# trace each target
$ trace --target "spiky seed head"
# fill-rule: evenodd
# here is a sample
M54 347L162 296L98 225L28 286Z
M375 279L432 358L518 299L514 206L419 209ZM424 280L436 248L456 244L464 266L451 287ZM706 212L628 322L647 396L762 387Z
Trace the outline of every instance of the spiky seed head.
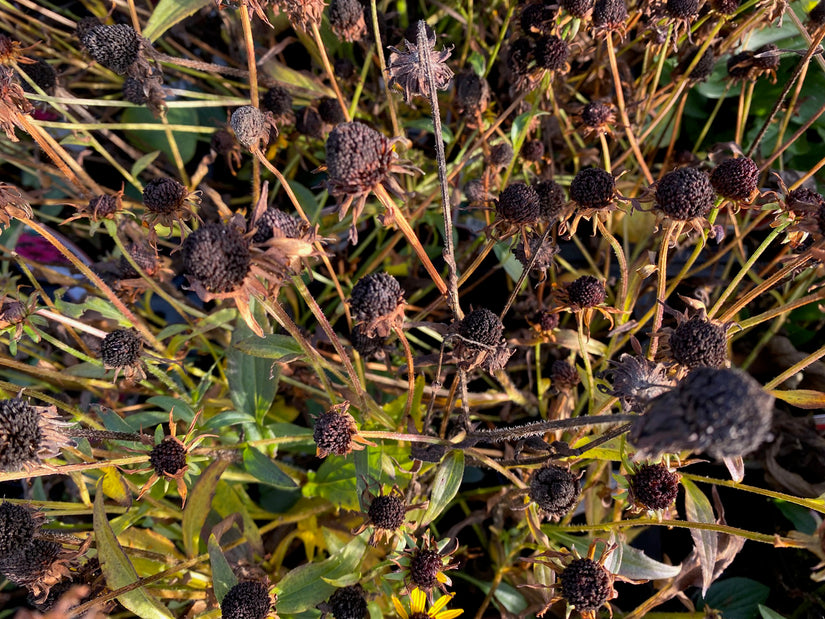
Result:
M326 123L331 125L335 125L346 122L346 118L338 100L331 97L322 97L318 103L318 112L322 120Z
M759 47L753 53L753 63L755 67L764 71L775 70L780 66L780 58L777 45L770 43Z
M568 469L550 464L536 471L531 479L528 491L529 498L534 502L545 512L556 518L560 518L567 514L577 503L581 489L579 478Z
M368 509L368 516L369 520L376 528L391 531L398 529L404 523L406 512L406 506L402 497L394 494L376 496L372 501Z
M387 176L393 157L393 153L390 141L383 135L370 127L359 122L345 122L334 127L327 138L326 145L326 162L329 179L329 190L332 195L355 195L367 192L379 185Z
M266 210L258 219L255 223L256 230L252 238L252 243L263 243L275 237L280 238L300 238L302 235L302 222L295 217L275 207L271 207Z
M754 53L750 51L745 51L732 55L727 61L726 65L729 77L734 80L744 80L749 78L755 66Z
M544 143L540 140L535 139L527 141L522 147L521 154L525 161L534 162L539 161L543 158L545 150Z
M235 139L231 133L225 129L221 129L212 134L210 141L210 147L217 153L221 155L226 155L230 153L235 149L236 145Z
M489 101L489 87L485 79L471 70L466 70L456 75L454 84L455 90L455 101L456 107L461 114L471 116L484 111Z
M769 437L772 423L774 397L765 391L757 381L741 370L700 367L695 369L673 389L651 402L646 413L635 420L631 432L631 439L639 451L639 455L659 453L674 453L684 450L707 453L718 459L743 456L753 451Z
M350 341L353 347L362 357L367 358L374 356L383 350L386 340L386 338L377 335L373 337L366 335L364 324L358 324L353 326L350 336Z
M566 391L575 388L580 382L580 378L577 369L571 364L563 360L555 360L552 364L550 370L550 377L553 387Z
M367 35L366 24L364 14L364 6L357 0L331 0L328 10L328 17L334 33L343 41L352 42L361 40Z
M123 368L136 366L139 362L143 347L143 341L140 335L133 329L116 329L105 336L100 345L100 356L105 368Z
M658 207L669 217L674 220L685 221L698 217L705 217L713 207L715 194L708 175L703 171L693 168L681 168L668 173L660 179L657 185L655 194Z
M300 29L306 32L310 32L313 25L320 26L325 5L324 0L280 0L279 3L281 9L286 11L289 20L295 29Z
M582 19L594 8L594 0L560 0L560 4L562 8L574 17Z
M514 150L512 146L509 142L500 142L500 143L493 145L490 150L489 161L490 165L497 166L507 166L511 162L514 155Z
M184 273L192 280L198 281L209 293L227 293L240 288L250 269L251 259L248 243L236 228L217 223L207 223L187 237L183 245L183 253Z
M671 471L663 464L644 464L634 473L628 477L631 498L633 502L647 509L656 510L662 510L672 505L677 496L679 487L680 477L677 473Z
M678 19L690 20L698 14L699 10L699 0L666 0L665 10L668 15L673 18Z
M603 390L607 393L620 399L623 409L640 412L651 400L669 390L676 381L668 377L667 369L663 364L650 361L641 356L623 353L617 361L610 361L611 366L603 375L612 383L612 387Z
M140 81L132 77L127 77L124 81L122 88L123 98L127 101L137 105L143 105L148 99L142 84Z
M522 9L520 17L520 24L523 31L527 34L531 34L535 33L542 34L546 34L551 31L555 23L555 11L541 2L536 4L528 4Z
M384 272L379 272L364 276L353 287L349 303L353 317L356 321L369 323L392 314L397 308L399 303L403 303L403 293L400 285L394 277Z
M239 143L243 146L250 149L256 146L265 134L266 122L266 116L257 108L250 105L237 108L232 114L230 121L230 125Z
M119 205L119 197L115 195L105 194L101 194L90 199L88 206L88 210L96 219L110 218L117 212Z
M567 287L567 292L571 305L581 308L593 307L604 302L606 296L605 283L593 276L586 275L578 278L572 282Z
M593 7L593 11L592 15L593 23L596 27L609 30L617 30L623 28L628 17L627 7L624 0L596 0Z
M607 104L597 101L591 101L585 105L581 112L580 116L585 127L595 129L603 127L611 122L614 116L612 108Z
M186 457L187 453L185 448L180 441L173 437L167 436L150 451L150 463L158 475L174 476L187 466Z
M272 86L262 98L260 102L261 107L266 110L271 112L275 118L282 118L288 116L292 111L292 97L286 89L280 86Z
M42 580L51 571L53 566L61 557L63 550L61 546L55 542L38 538L34 538L19 546L12 552L0 557L0 572L11 581L20 586L30 586Z
M561 594L568 603L580 612L592 612L598 610L610 597L613 591L610 574L600 563L588 558L580 558L572 561L562 572L559 576L561 587Z
M719 368L726 366L728 361L726 329L698 316L694 316L680 324L670 334L669 341L672 357L680 364L691 369L702 366Z
M502 323L498 316L486 308L476 308L467 314L459 324L458 333L466 340L468 340L467 345L472 348L474 342L485 346L494 347L499 345L503 337L504 328Z
M324 129L323 125L324 123L318 111L311 107L307 106L300 109L296 114L295 127L300 134L313 138L319 139L323 137Z
M561 215L566 203L566 198L563 187L552 179L534 184L533 187L538 195L540 202L540 217L544 222L551 223L557 220Z
M141 45L139 36L132 26L125 24L117 24L111 26L101 25L96 26L85 32L81 41L91 56L96 62L120 75L125 75L129 67L138 59Z
M149 181L144 188L143 193L143 199L144 205L150 212L158 214L170 214L175 212L181 208L189 194L185 186L173 178L161 177Z
M739 157L724 160L712 170L710 181L716 192L723 197L734 200L747 200L757 188L759 177L759 167L750 157Z
M805 187L800 187L791 191L786 198L786 205L788 209L792 211L799 210L804 210L820 206L825 205L825 199L817 192Z
M37 86L47 93L53 89L56 84L57 74L53 67L41 59L37 59L34 63L29 64L23 63L18 64L19 69L28 75ZM31 88L25 80L20 80L25 91L30 92Z
M146 274L151 276L157 271L158 265L157 253L147 245L132 243L126 247L126 251ZM121 256L119 262L119 274L122 279L132 279L140 277L139 273L134 269L125 256Z
M554 35L546 35L541 37L537 40L534 53L538 66L545 69L553 71L557 71L565 67L569 56L569 47L565 41Z
M83 44L83 40L89 32L94 28L103 25L98 18L93 16L88 16L80 19L76 24L76 30L75 35Z
M264 619L269 615L272 603L266 585L258 581L243 581L233 586L226 594L221 602L221 612L223 619Z
M711 48L707 48L688 76L693 80L702 81L706 80L712 74L716 59L714 54ZM675 70L677 74L683 74L693 61L700 48L697 46L691 46L677 66Z
M0 506L0 557L15 551L32 540L43 522L42 514L25 505L19 505L4 501Z
M547 332L551 331L557 327L558 327L560 320L559 314L557 313L546 310L540 310L534 317L534 321L542 331Z
M332 409L322 414L316 418L313 437L321 457L331 454L343 456L351 452L353 447L353 438L357 433L357 426L352 416L344 410Z
M512 183L502 191L496 204L497 215L506 222L516 224L532 224L537 222L541 213L541 205L539 195L533 187L522 183Z
M38 455L43 442L43 435L39 422L39 416L36 409L20 398L0 400L0 471L16 471L28 464L39 460Z
M368 613L367 602L365 598L363 587L358 584L337 589L326 604L334 619L365 619Z
M533 57L533 43L528 37L520 37L511 43L507 57L507 65L511 72L516 75L526 75L529 70L529 65Z
M464 193L468 201L472 203L479 203L488 201L491 197L491 195L485 187L484 181L480 179L471 179L464 185Z
M416 548L411 555L409 569L410 581L416 586L424 591L429 591L438 584L437 576L443 570L443 564L440 552L438 550L429 548Z
M725 15L733 15L738 9L741 3L741 0L711 0L711 5L714 10Z
M0 320L13 325L21 323L28 316L28 311L25 305L19 301L8 299L0 303Z
M615 179L612 174L602 169L593 167L581 169L571 182L570 187L570 198L578 205L583 208L593 208L598 209L607 207L613 202L615 194Z

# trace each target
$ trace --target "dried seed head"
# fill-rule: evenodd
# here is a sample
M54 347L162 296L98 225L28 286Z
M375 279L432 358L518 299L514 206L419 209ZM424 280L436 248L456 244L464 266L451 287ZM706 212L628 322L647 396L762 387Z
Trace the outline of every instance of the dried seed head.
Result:
M825 205L825 199L817 192L805 187L800 187L788 193L786 200L787 209L792 211L801 210L803 211Z
M507 65L511 72L518 76L526 75L529 71L529 65L533 57L533 43L528 37L521 37L512 42L509 49L507 57Z
M23 322L28 314L27 307L19 301L7 299L0 303L0 321L4 322L11 325L15 325Z
M518 224L532 224L537 222L541 213L541 205L539 196L534 188L523 183L512 183L502 191L496 204L496 212L499 218L509 223Z
M708 175L703 171L693 168L681 168L668 173L658 181L656 188L656 198L657 206L671 219L682 221L686 221L696 217L705 217L713 207L715 194Z
M406 506L402 497L394 494L376 496L372 501L368 509L368 514L369 522L378 529L393 531L399 528L404 523L406 512Z
M707 453L718 459L743 456L753 451L769 437L772 422L774 397L762 389L757 381L741 370L701 367L694 370L673 389L652 402L645 415L638 417L631 430L631 440L639 450L638 457L662 453L674 453L684 450Z
M368 614L367 602L364 595L364 591L362 585L355 585L337 589L332 595L326 605L334 619L365 619Z
M333 63L334 74L342 80L347 80L351 78L355 75L355 66L352 61L346 58L336 58Z
M261 139L268 135L266 116L257 108L250 105L248 106L241 106L234 111L230 119L230 125L239 143L246 148L251 149L258 146Z
M588 558L574 559L559 576L561 587L561 594L568 603L581 613L593 612L599 609L610 597L613 591L610 573L600 563Z
M557 71L565 67L569 56L569 49L567 43L558 37L553 35L547 35L537 39L534 53L538 66L545 69L553 71Z
M514 155L514 150L511 144L507 142L501 142L492 146L490 150L489 161L490 165L497 166L507 166L511 162Z
M278 86L272 86L261 99L260 104L262 108L272 113L276 119L283 119L289 116L292 112L292 98L289 92L285 88Z
M662 510L672 505L677 496L679 487L680 477L677 473L671 471L663 464L643 464L636 472L628 476L628 480L631 500L636 504L651 510Z
M322 120L326 123L332 125L337 125L346 122L346 118L338 100L330 97L322 97L318 103L318 112Z
M122 88L123 98L127 101L137 105L141 105L147 102L148 98L145 91L142 83L138 80L132 77L128 77L124 80Z
M538 182L533 187L538 195L540 202L540 215L541 219L548 223L556 221L560 216L564 208L566 201L564 190L558 183L552 180Z
M210 142L210 148L220 155L226 156L234 151L237 145L236 140L230 132L224 129L221 129L212 134Z
M303 222L295 217L277 208L271 207L266 210L255 222L256 230L252 238L252 243L264 243L273 238L289 238L296 239L301 237L303 233Z
M575 176L570 185L570 198L578 205L583 208L593 208L598 209L606 207L613 203L615 192L615 179L611 173L599 168L584 168Z
M157 272L158 266L158 258L156 252L149 245L131 243L126 249L128 253L138 265L147 275L152 276ZM140 274L134 269L125 256L121 255L119 262L119 274L122 279L132 279L140 277Z
M753 53L753 63L755 67L762 71L767 71L776 70L780 64L780 57L778 52L778 48L775 44L771 43L757 48Z
M319 113L314 108L307 106L297 111L295 125L296 130L301 134L312 138L321 139L324 132L323 121Z
M472 343L476 343L489 347L493 347L498 346L502 343L504 328L502 323L498 316L486 308L477 308L468 313L459 324L458 331L460 336L466 340L467 347L474 348Z
M544 143L540 140L535 139L525 142L520 152L524 160L531 162L539 161L543 158L545 150Z
M30 587L35 584L49 574L53 566L63 554L63 548L55 542L38 538L34 538L27 541L10 553L0 558L0 572L17 585Z
M712 74L716 59L712 50L708 47L689 75L692 80L702 81L706 80ZM693 61L700 48L697 46L692 46L686 53L675 69L676 74L684 74L687 69Z
M56 84L56 79L57 75L53 67L41 59L37 59L34 63L29 64L19 63L18 68L28 75L37 86L47 93L51 91ZM32 88L24 80L20 80L25 91L30 92Z
M140 363L140 358L143 348L143 341L140 335L133 329L116 329L105 336L100 345L100 357L106 369L134 367Z
M39 454L43 441L43 435L39 422L39 415L36 409L20 398L0 400L0 471L16 471L30 463L39 461Z
M591 129L600 129L613 122L616 117L611 106L607 104L597 101L591 101L585 105L580 114L581 119L584 126Z
M573 307L584 308L593 307L604 302L606 296L605 283L593 276L586 275L578 278L572 282L567 287L567 292L570 303Z
M446 90L453 77L453 72L446 63L452 52L452 46L443 48L439 51L435 51L436 39L435 33L422 21L410 27L415 29L415 36L404 40L406 51L403 52L395 47L390 47L391 52L387 69L389 76L389 86L393 88L398 86L403 93L405 102L410 103L415 96L422 96L429 99L431 89L428 83L427 69L426 64L431 69L434 90ZM426 41L423 45L425 49L420 49L417 32L419 24L425 25Z
M729 78L736 80L743 80L748 78L753 68L753 52L748 51L744 51L733 55L729 58L726 64Z
M624 353L620 357L618 362L611 361L611 366L604 374L607 379L612 382L612 387L599 389L613 396L618 397L624 410L629 410L641 412L650 401L666 392L675 384L674 380L668 377L667 368L662 364L649 361L643 357Z
M186 449L181 442L174 437L167 436L150 451L150 463L159 476L174 476L187 467L186 456L187 454Z
M102 25L98 17L88 16L79 20L76 25L76 30L75 34L77 38L82 43L85 36L94 28Z
M19 505L4 501L0 506L0 556L4 556L14 552L30 542L39 530L44 519L42 513L24 505Z
M490 201L491 195L485 187L484 181L480 179L472 179L465 184L464 189L464 193L468 201L472 203L481 203Z
M557 360L552 363L550 370L550 379L553 387L565 391L575 388L580 382L580 378L577 369L571 364L563 360Z
M113 217L119 208L120 204L120 195L102 194L91 198L88 204L87 210L91 214L92 218L96 220Z
M757 188L759 177L759 167L750 157L739 157L724 160L717 165L711 173L710 180L713 187L719 195L732 200L748 200Z
M546 310L540 310L534 317L534 321L541 331L548 332L558 327L560 320L559 314L557 313Z
M149 181L144 188L143 193L143 198L144 206L152 213L164 215L174 213L183 207L185 201L189 194L185 186L176 180L171 178L161 177Z
M403 292L399 283L394 277L384 272L379 272L364 276L353 287L349 303L353 317L356 321L370 323L393 314L397 309L399 304L404 304Z
M559 252L559 248L549 239L541 244L541 236L535 235L528 235L530 246L530 254L527 255L523 236L513 253L514 257L521 263L524 268L528 267L536 254L538 254L532 267L531 271L542 274L553 265L553 258Z
M250 270L251 256L247 242L236 228L217 223L207 223L187 237L183 245L183 254L184 272L190 280L198 281L209 293L229 293L240 287Z
M536 472L531 479L528 494L531 500L537 504L543 511L556 518L560 518L567 514L577 503L581 489L579 478L567 469L555 465L549 464Z
M357 0L331 0L328 10L328 18L333 31L341 40L349 42L360 41L366 36L367 32L364 14L364 6Z
M409 573L411 583L424 591L428 591L435 587L438 583L437 577L444 567L441 555L439 551L435 549L425 548L416 548L413 552L410 558Z
M676 327L670 335L669 340L672 357L680 364L690 369L704 366L717 368L724 367L728 364L726 329L698 316L694 316Z
M381 183L387 177L394 154L390 142L385 136L366 125L358 122L348 122L337 125L330 133L326 142L326 162L329 179L329 190L332 195L356 195L370 191Z
M529 4L522 9L520 17L520 24L523 31L527 34L546 34L552 30L555 24L555 17L556 11L542 3Z
M363 324L355 324L350 334L350 341L353 347L362 357L367 358L375 356L383 350L386 340L384 337L378 336L371 337L367 335Z
M118 24L113 26L98 25L85 32L81 41L93 59L100 64L120 75L125 75L128 69L138 58L140 51L141 44L139 36L132 26L125 24Z
M677 19L690 20L698 14L699 10L699 0L666 0L665 11L671 17Z
M624 0L596 0L593 7L592 17L594 26L601 29L608 30L620 30L624 28L628 15L627 8Z
M467 116L473 116L482 112L486 109L490 97L489 87L485 79L481 77L471 70L467 70L458 74L455 79L455 101L456 107L460 114Z
M741 0L711 0L711 4L714 10L725 15L733 15L739 8Z
M562 8L574 17L582 19L586 17L589 12L593 10L594 4L594 0L560 0L560 4Z
M353 448L353 438L358 432L354 418L346 410L339 408L334 408L316 417L313 435L319 457L325 457L330 454L343 456L351 452Z
M223 619L264 619L269 615L272 604L266 585L257 581L245 581L234 585L226 594L221 602L221 611Z

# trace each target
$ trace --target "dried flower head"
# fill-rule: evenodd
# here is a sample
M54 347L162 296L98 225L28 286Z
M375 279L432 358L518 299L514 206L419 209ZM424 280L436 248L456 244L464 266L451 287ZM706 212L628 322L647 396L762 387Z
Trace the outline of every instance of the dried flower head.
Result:
M542 141L537 139L533 139L524 143L520 152L521 157L526 161L531 162L537 162L543 159L545 151L545 147Z
M421 505L414 505L408 506L403 495L397 486L394 486L388 494L384 495L382 489L376 497L365 488L365 494L370 498L365 520L358 528L353 531L353 535L358 535L371 525L374 530L370 536L369 543L374 546L383 538L389 541L404 524L407 512L421 507Z
M629 500L636 506L648 510L663 510L672 505L677 496L680 483L680 475L668 468L665 464L658 463L656 464L643 464L628 476Z
M26 122L22 117L33 112L34 108L26 97L25 93L16 78L14 70L10 67L0 64L0 127L5 133L8 139L13 142L19 141L15 134L14 128L18 127L27 130L25 126ZM4 214L5 205L0 205L0 223L6 218Z
M553 464L549 464L535 472L530 481L528 492L529 499L537 504L540 509L553 519L559 519L571 511L577 504L581 490L580 476L574 474L568 469Z
M58 455L61 447L68 443L68 439L62 430L66 423L60 421L55 406L41 407L31 405L21 398L0 400L0 471L14 471L33 468L41 465L43 460Z
M350 42L359 41L363 39L367 36L367 31L364 13L364 6L357 0L331 0L328 9L328 14L330 25L337 37L343 41Z
M398 86L403 93L405 102L409 104L415 96L435 96L435 92L430 94L425 63L430 63L433 80L433 84L436 90L446 90L453 77L453 71L445 64L452 51L452 47L443 48L440 52L435 50L436 39L434 33L432 37L428 36L426 46L420 49L417 42L404 41L406 52L402 52L396 48L390 47L391 52L387 68L390 87Z
M574 389L581 381L578 371L574 365L562 359L554 361L550 367L549 376L553 387L558 390L567 391Z
M141 38L132 26L125 24L117 24L112 26L102 25L95 26L83 33L81 41L91 57L98 63L120 75L125 75L132 64L137 61L141 50Z
M564 40L554 35L546 35L537 39L534 50L534 55L538 67L549 71L562 72L569 70L568 59L570 52L568 45Z
M0 231L9 225L12 218L30 218L34 215L31 207L15 185L0 182ZM3 121L0 117L0 125ZM1 72L3 67L0 67Z
M359 436L357 426L353 417L348 412L350 402L344 402L333 407L316 418L313 437L317 447L316 456L323 458L330 454L344 456L355 450L363 449L367 445L374 444Z
M57 81L57 74L54 68L46 62L37 58L34 62L28 63L19 63L19 69L25 74L42 90L48 94L54 89ZM26 81L21 86L28 92L34 92Z
M420 546L411 536L406 536L408 549L392 561L402 570L391 575L395 577L403 577L405 584L404 593L417 588L426 593L431 599L433 590L437 587L446 594L446 587L452 584L450 578L444 572L456 568L458 563L451 562L451 555L457 550L458 546L455 539L447 538L437 542L433 539L429 531L425 531Z
M656 185L655 195L657 207L669 218L679 221L688 221L693 219L705 217L713 207L715 195L710 179L706 173L695 168L680 168L664 175Z
M182 234L187 229L184 222L196 215L194 210L200 202L200 192L191 192L177 180L166 177L161 177L149 181L145 186L143 192L143 202L146 209L143 220L153 231L158 224L170 228L174 223L178 223Z
M386 337L396 328L402 324L405 304L403 292L397 280L386 272L378 272L364 276L353 287L349 303L353 317L358 323L363 323L365 329L364 333L368 336Z
M707 80L712 74L716 59L712 49L708 47L688 75L692 80L701 81ZM693 62L700 48L697 46L691 46L686 51L674 71L676 75L681 75L685 73Z
M504 327L499 317L486 308L476 308L470 312L458 323L453 327L457 341L454 353L460 367L466 371L481 367L489 372L493 372L504 367L513 353L513 349L509 349L503 335Z
M314 27L319 27L321 23L324 7L326 6L323 0L276 0L279 6L287 15L290 22L294 28L302 30L305 32L311 32Z
M625 0L595 0L592 11L592 18L593 24L597 32L610 32L615 31L623 35L627 26L628 14Z
M533 187L522 183L512 183L503 190L495 203L497 220L495 225L503 229L503 235L507 236L524 229L525 226L530 226L537 223L541 214L541 203L539 195Z
M670 390L675 384L675 379L667 375L667 369L664 365L645 359L640 348L636 355L624 353L620 356L618 362L611 361L611 367L604 373L604 377L613 384L609 387L600 385L599 389L604 392L619 399L624 411L641 412L652 400Z
M355 585L339 588L333 593L329 600L318 605L318 609L322 611L322 619L331 614L334 619L365 619L368 614L368 609L363 587L359 584Z
M317 139L323 138L324 132L324 123L318 111L311 107L307 106L298 110L296 114L295 127L299 134L312 138Z
M720 196L739 203L750 203L758 193L759 167L750 157L738 157L724 160L713 169L710 178L711 185Z
M25 545L35 537L45 520L43 513L35 510L26 505L19 505L5 501L0 504L0 556L6 556Z
M594 0L560 0L560 6L568 13L574 17L581 19L585 18L593 11L594 5Z
M143 339L135 329L116 329L106 335L100 344L100 357L105 369L115 369L114 382L122 369L127 381L145 377L141 367L141 357L143 350Z
M683 320L670 332L668 342L671 355L676 362L689 369L700 367L713 367L717 368L726 367L729 363L727 348L727 334L728 326L716 323L701 315L695 315L687 320Z
M538 182L533 187L538 195L540 203L540 219L546 223L551 224L560 218L564 210L565 205L567 201L564 190L560 184L552 180Z
M547 270L553 266L553 259L560 251L558 246L548 239L542 242L542 237L535 234L526 236L528 245L525 242L525 238L522 238L513 253L514 257L520 262L525 269L531 267L530 274L535 274L539 276L539 281L545 281L547 276Z
M258 581L243 581L234 585L225 595L220 605L223 619L265 619L270 616L273 609L274 601L273 596L271 596L265 583Z
M86 540L73 549L65 548L53 541L37 537L31 538L0 558L0 573L17 585L27 587L35 602L44 602L53 587L70 576L70 569L79 557L85 553L93 539L89 535Z
M365 332L365 326L363 323L354 325L350 334L350 342L352 346L363 358L376 357L382 357L387 338L378 336L370 337Z
M254 152L259 148L262 142L267 143L270 137L271 130L275 128L275 135L278 135L271 112L263 113L257 108L250 105L237 108L232 114L230 121L230 125L239 143L246 148Z
M337 125L347 121L344 111L336 98L328 97L323 97L318 102L318 114L324 123L330 125Z
M121 210L122 205L123 189L115 194L102 194L92 197L86 205L76 206L77 210L76 214L61 222L65 224L71 221L83 218L88 218L93 222L98 222L104 219L114 219L116 214Z
M454 85L455 91L454 101L459 114L470 121L473 128L478 124L482 112L486 111L490 98L490 89L486 80L471 70L465 70L456 76Z
M261 99L260 104L262 108L272 114L274 122L280 124L290 124L294 121L293 102L291 94L285 88L276 85L270 88Z

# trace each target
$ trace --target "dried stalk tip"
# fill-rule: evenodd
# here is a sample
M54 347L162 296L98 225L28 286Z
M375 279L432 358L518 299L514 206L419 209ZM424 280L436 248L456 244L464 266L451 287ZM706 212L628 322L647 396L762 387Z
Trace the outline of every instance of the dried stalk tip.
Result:
M440 52L435 50L436 39L434 33L431 37L427 35L426 48L419 49L417 37L415 42L404 40L406 52L402 52L394 47L390 47L391 52L388 63L387 70L389 77L389 87L399 86L403 93L405 102L409 104L415 96L433 97L436 93L431 93L427 78L427 71L425 62L429 64L435 90L445 90L454 76L453 71L445 64L452 51L452 47L443 48Z

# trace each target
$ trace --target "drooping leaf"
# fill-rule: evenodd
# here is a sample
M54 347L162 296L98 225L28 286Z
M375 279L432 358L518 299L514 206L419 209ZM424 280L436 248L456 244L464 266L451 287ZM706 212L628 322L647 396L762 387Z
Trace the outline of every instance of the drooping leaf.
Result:
M770 588L752 579L740 577L734 577L715 582L704 597L705 606L721 611L725 619L756 619L760 616L758 606L766 601L770 593Z
M187 17L191 16L199 10L211 4L213 0L160 0L156 6L145 27L142 32L143 36L153 42L158 38L167 30Z
M112 466L107 466L102 469L103 475L101 488L104 494L115 501L120 505L125 506L131 505L132 499L131 493L122 476L116 467Z
M278 488L288 490L297 488L297 484L287 475L267 456L259 450L253 447L245 447L243 454L244 465L247 471L260 482Z
M228 591L238 582L236 577L225 557L216 537L214 533L209 536L207 545L212 571L212 578L215 595L220 604Z
M621 544L622 552L620 565L617 574L633 580L651 580L672 578L676 576L680 573L681 569L679 565L669 565L655 560L646 555L642 550L629 546L626 544Z
M690 530L700 561L703 584L702 589L703 595L707 593L708 589L713 581L713 574L717 556L718 540L716 532L707 530L690 528ZM686 492L685 497L685 504L687 520L691 522L708 523L714 523L715 519L711 503L696 485L683 477L681 481Z
M464 469L464 455L463 451L456 449L447 454L440 464L432 485L429 504L418 526L423 527L434 521L440 515L453 499L461 485Z
M106 583L110 589L116 590L132 584L138 581L138 576L134 568L118 542L106 516L103 493L99 487L95 499L93 511L93 519L97 554ZM120 594L117 599L123 606L143 619L172 619L172 614L155 598L143 587Z
M229 460L215 460L202 472L188 497L181 524L184 547L189 558L197 555L201 530L211 509L212 501L218 481L229 464Z
M236 410L250 415L260 422L272 404L277 390L277 382L270 379L270 370L273 363L266 359L249 355L234 345L228 352L228 363L227 374L230 390L230 395ZM251 333L244 325L238 325L237 333L243 329Z
M790 390L775 390L769 390L769 393L778 399L783 401L795 407L803 409L820 409L825 408L825 393L819 391L806 389Z

